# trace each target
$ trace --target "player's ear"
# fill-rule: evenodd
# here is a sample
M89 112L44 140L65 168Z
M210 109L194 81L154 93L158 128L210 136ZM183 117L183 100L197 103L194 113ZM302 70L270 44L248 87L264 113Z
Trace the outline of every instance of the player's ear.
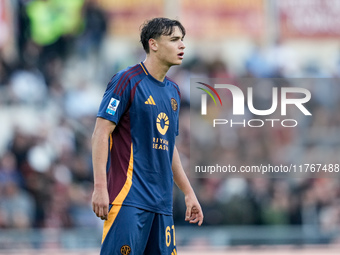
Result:
M149 46L150 50L155 51L157 51L158 47L157 41L155 39L151 38L149 40Z

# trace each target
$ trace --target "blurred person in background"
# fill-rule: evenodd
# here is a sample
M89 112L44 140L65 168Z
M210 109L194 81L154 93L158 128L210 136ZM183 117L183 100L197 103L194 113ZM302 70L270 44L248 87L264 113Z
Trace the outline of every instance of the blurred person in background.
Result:
M163 18L156 18L144 23L141 32L141 42L147 55L145 61L117 73L109 83L100 106L92 139L92 153L94 177L94 190L92 198L93 210L98 217L105 220L103 234L101 254L130 254L177 254L175 240L175 232L172 214L173 196L173 180L185 195L187 221L201 225L203 221L203 214L199 203L183 169L175 143L175 138L178 133L178 126L180 95L178 85L167 78L166 74L171 66L181 64L185 46L183 42L185 30L180 21Z
M3 220L4 227L11 228L31 228L34 222L35 210L34 202L32 197L27 191L20 189L17 183L13 180L9 180L0 184L1 190L2 195L0 201L0 213L5 220Z

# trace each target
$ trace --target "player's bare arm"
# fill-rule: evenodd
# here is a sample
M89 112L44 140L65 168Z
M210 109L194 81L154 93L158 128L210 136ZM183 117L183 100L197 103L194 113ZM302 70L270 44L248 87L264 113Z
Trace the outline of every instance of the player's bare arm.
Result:
M101 118L97 118L94 130L92 137L92 156L94 179L94 189L92 197L92 204L93 210L97 216L104 220L107 220L109 202L109 198L107 188L107 182L106 169L108 150L108 143L110 134L112 133L116 125L112 122Z
M186 175L182 166L177 148L175 145L174 149L172 167L174 181L184 194L185 195L186 211L185 220L191 223L197 223L200 227L203 222L203 212L194 192Z

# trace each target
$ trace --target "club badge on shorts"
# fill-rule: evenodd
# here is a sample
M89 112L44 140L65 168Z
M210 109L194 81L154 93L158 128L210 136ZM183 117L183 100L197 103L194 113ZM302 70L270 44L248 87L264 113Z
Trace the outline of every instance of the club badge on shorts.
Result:
M121 254L126 255L130 254L131 253L131 249L129 245L123 245L120 250Z

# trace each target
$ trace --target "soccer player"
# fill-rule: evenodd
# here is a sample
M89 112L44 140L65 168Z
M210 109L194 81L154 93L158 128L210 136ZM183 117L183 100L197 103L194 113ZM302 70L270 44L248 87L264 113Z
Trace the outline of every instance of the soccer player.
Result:
M180 92L177 84L167 78L166 74L170 67L182 63L185 46L183 40L185 33L185 29L179 21L165 18L155 18L145 23L141 30L141 42L146 53L146 59L142 62L119 72L113 76L106 89L99 110L92 138L92 153L94 177L94 190L92 198L93 210L97 216L104 220L101 254L121 254L176 255L175 232L172 214L173 180L184 193L186 206L186 220L201 225L203 221L203 214L199 203L183 169L178 152L175 145L175 138L178 133L178 124L180 104Z

